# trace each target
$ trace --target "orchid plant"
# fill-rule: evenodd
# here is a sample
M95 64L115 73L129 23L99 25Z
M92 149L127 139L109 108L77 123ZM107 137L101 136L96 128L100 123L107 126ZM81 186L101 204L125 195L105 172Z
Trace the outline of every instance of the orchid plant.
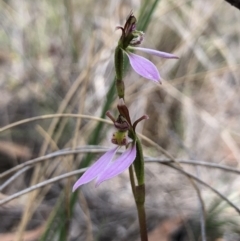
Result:
M142 146L136 132L136 127L139 122L145 119L149 119L147 115L144 115L133 123L132 123L128 109L124 101L125 93L125 87L123 79L123 55L126 54L133 69L140 75L155 82L161 83L160 75L156 66L149 60L131 52L137 50L141 51L164 58L177 59L179 58L172 54L151 49L138 47L143 41L144 32L136 30L136 25L137 21L135 17L131 12L126 21L124 27L118 26L117 29L121 29L122 33L115 51L115 61L116 83L116 87L119 99L117 107L119 115L117 119L114 118L109 111L105 114L112 120L117 131L113 134L112 141L116 146L108 151L97 160L76 182L73 187L73 192L82 185L96 179L96 187L103 182L118 175L129 168L130 181L134 198L137 206L140 230L141 241L148 241L144 204L145 200L144 162ZM126 149L124 153L114 160L116 153L123 145ZM137 182L135 185L135 179Z

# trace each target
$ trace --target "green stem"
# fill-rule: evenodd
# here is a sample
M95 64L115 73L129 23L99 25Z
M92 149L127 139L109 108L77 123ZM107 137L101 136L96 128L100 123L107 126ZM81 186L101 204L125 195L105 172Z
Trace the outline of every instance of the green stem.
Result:
M141 241L148 241L148 235L147 237L148 231L147 233L146 217L144 204L145 202L145 185L135 186L133 167L132 164L129 168L129 172L131 185L132 190L136 205L138 214L139 226L140 231Z
M144 184L142 185L136 186L135 191L135 200L137 208L138 214L139 225L140 229L140 233L141 241L148 241L148 235L146 221L145 206L144 208L145 198L145 186Z
M125 90L124 83L122 80L116 79L116 87L119 98L123 98L124 100L124 94Z
M135 200L137 208L140 230L141 241L148 241L146 219L145 209L144 205L145 201L145 195L144 166L144 162L142 146L140 141L136 135L136 143L137 153L136 158L134 162L134 166L137 179L139 185L135 187Z
M116 87L119 98L123 98L124 100L124 96L125 88L124 83L122 79L123 79L123 52L120 46L118 45L115 50L115 62L116 80Z
M136 143L137 153L136 158L134 162L134 166L137 179L138 183L139 186L144 184L145 183L144 178L144 160L142 146L140 141L136 135Z
M114 62L115 66L116 78L118 80L122 80L123 78L123 52L120 46L118 45L115 50L115 54L114 58L115 64Z
M134 167L138 185L136 187L135 184L133 174L133 170L129 168L130 178L131 183L137 209L138 213L138 217L140 230L141 241L148 241L148 235L146 221L145 206L144 208L145 198L145 194L144 173L144 165L143 152L142 148L141 143L137 136L136 137L136 143L137 153L136 158L134 162Z
M131 186L134 198L134 200L136 195L135 192L136 192L135 187L135 183L134 176L133 167L132 164L129 168L129 173Z

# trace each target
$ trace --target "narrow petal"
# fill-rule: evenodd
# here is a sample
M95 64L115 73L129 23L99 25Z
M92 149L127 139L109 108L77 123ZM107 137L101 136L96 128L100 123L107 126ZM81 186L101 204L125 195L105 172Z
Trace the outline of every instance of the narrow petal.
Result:
M113 162L109 164L108 168L98 176L96 186L97 186L104 181L114 177L118 175L128 168L132 164L136 157L136 145L133 145L132 147L125 152L118 158Z
M108 151L102 156L90 167L88 169L77 181L74 185L73 188L73 192L81 185L87 183L91 181L104 171L113 158L118 148L118 146Z
M156 82L160 82L161 83L160 79L160 75L155 65L147 59L138 55L129 52L125 52L127 55L129 59L130 63L132 67L137 73L145 78L152 80Z
M180 58L175 55L169 53L163 52L157 50L145 48L137 47L131 47L131 49L137 50L148 53L149 54L164 58L171 59L178 59Z

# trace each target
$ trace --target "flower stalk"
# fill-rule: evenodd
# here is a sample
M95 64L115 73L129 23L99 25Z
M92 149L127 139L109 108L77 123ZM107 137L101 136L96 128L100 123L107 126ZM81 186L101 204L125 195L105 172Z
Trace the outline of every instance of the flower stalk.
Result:
M136 175L137 181L138 186L144 185L145 181L144 180L144 162L142 146L140 141L136 135L136 142L137 154L134 163L133 162Z
M143 40L144 33L135 29L137 21L135 17L131 12L126 21L124 27L118 26L117 29L121 30L122 34L115 50L114 59L116 77L115 78L115 84L119 100L117 107L119 114L116 119L109 111L106 114L112 121L117 131L115 131L112 137L112 143L116 146L108 151L95 162L76 182L73 187L73 192L82 185L96 179L96 186L100 185L103 182L118 175L127 169L129 169L130 182L137 209L140 231L141 241L148 241L148 235L146 221L145 206L144 208L145 199L144 161L143 152L141 142L136 133L136 127L139 122L143 120L148 119L147 115L142 116L134 122L131 121L129 111L124 102L125 94L125 87L123 79L123 64L124 54L128 57L130 64L137 74L158 83L161 83L160 75L156 66L152 62L145 58L131 52L132 50L142 51L152 55L164 58L177 59L178 57L174 55L156 50L137 47ZM115 154L123 145L126 149L125 152L115 159Z
M132 185L132 188L134 185L134 189L133 192L136 205L137 209L138 215L139 224L141 241L148 241L148 236L146 218L145 209L144 204L145 206L145 191L144 170L144 161L142 148L140 140L139 141L138 136L136 141L137 149L137 153L136 158L134 162L134 167L138 185L135 185L135 181ZM131 179L130 177L130 181L132 181Z
M140 233L141 241L148 241L148 237L146 221L146 216L144 204L145 202L145 184L141 184L143 185L136 186L135 195L135 200L137 208L139 224L140 229Z
M118 106L119 114L125 118L129 126L128 136L136 142L136 157L133 163L129 168L129 174L130 178L131 186L137 209L138 215L139 224L141 241L148 241L146 218L144 205L145 201L145 195L144 172L144 164L143 153L141 143L136 134L135 129L138 122L149 117L143 116L132 125L128 109L124 103L124 91L125 91L123 79L123 54L126 48L130 45L131 41L135 40L135 43L140 43L142 39L142 33L140 37L136 34L132 33L136 30L136 19L131 13L123 27L117 27L122 30L122 35L119 41L118 45L115 50L115 61L116 83L116 87L118 95L120 99ZM137 186L135 183L135 176L137 181ZM134 165L134 171L132 170ZM135 175L133 174L135 170Z
M119 98L123 98L124 100L125 85L124 87L123 76L123 52L120 46L118 45L115 50L115 63L116 81L116 85L117 93Z

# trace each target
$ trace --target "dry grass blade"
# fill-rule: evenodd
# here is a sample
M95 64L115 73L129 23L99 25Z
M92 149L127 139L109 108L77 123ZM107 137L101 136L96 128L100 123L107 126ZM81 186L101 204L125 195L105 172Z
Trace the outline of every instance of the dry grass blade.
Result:
M193 179L199 183L205 186L215 193L217 195L222 199L225 201L238 212L239 215L240 213L240 209L233 203L224 195L210 185L206 183L200 179L189 173L175 166L170 164L165 164L174 169L175 169L181 173Z
M16 198L28 193L46 186L59 181L63 179L65 179L74 176L78 174L81 174L86 171L87 168L82 168L84 169L77 170L70 172L67 173L50 179L37 184L31 187L27 188L8 197L1 200L0 201L0 205L2 205Z
M61 118L59 117L66 118L70 118L68 117L75 118L85 118L90 120L99 121L109 124L111 124L113 123L109 121L101 118L87 115L79 114L73 114L69 113L67 114L54 114L38 116L30 118L25 119L8 125L1 128L0 129L0 133L10 129L17 126L22 125L27 123L36 121L41 120L56 118Z
M82 150L76 150L60 151L46 155L46 156L39 157L25 162L10 169L0 174L0 179L4 177L25 167L30 166L31 166L40 162L45 161L50 159L67 155L79 154L84 153L101 153L106 151L106 149L101 150L97 149L91 149L93 150L85 149Z

